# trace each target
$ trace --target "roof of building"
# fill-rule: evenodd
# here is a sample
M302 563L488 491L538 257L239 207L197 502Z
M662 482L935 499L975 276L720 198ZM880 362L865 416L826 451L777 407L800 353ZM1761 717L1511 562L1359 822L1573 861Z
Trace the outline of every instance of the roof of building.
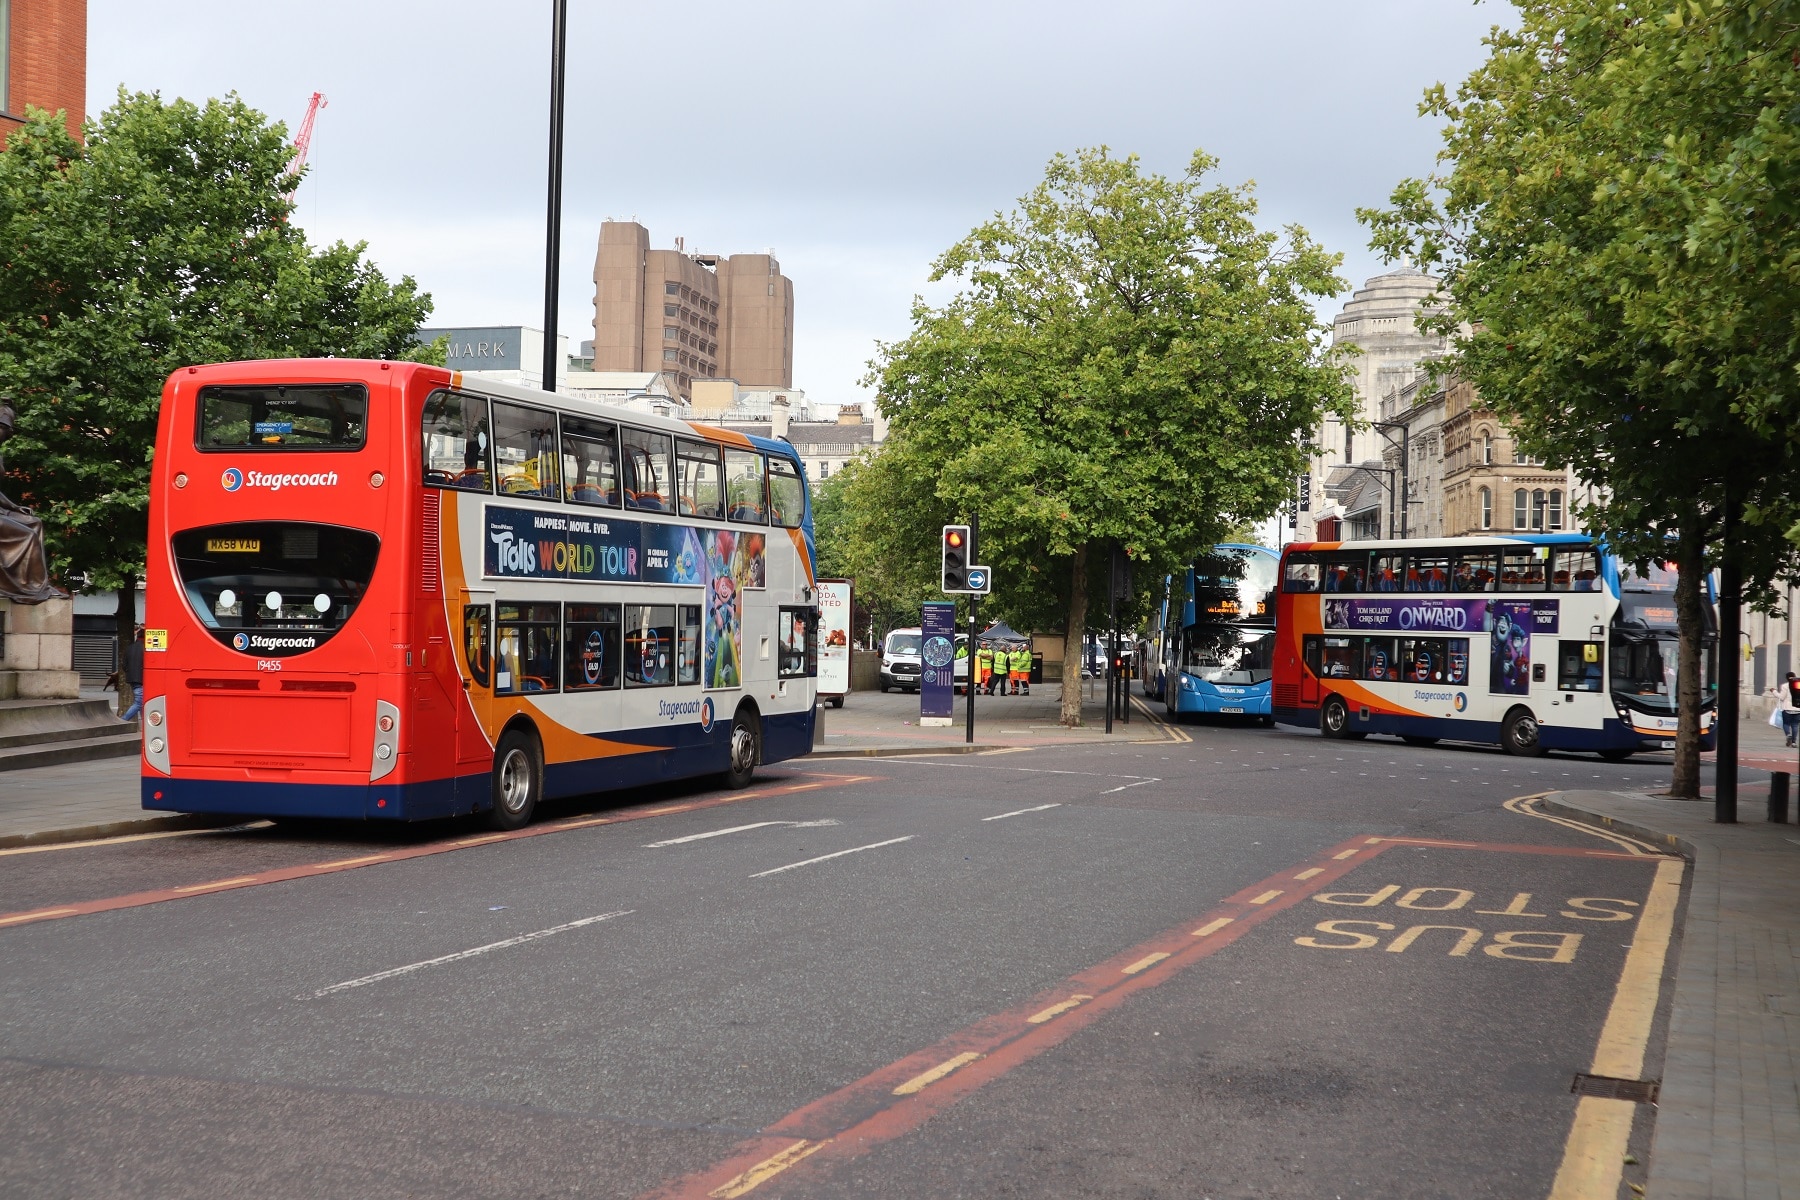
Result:
M847 449L874 444L874 423L842 424L835 422L790 422L786 439L795 446L829 446ZM767 422L725 424L720 427L737 432L769 436L771 425Z

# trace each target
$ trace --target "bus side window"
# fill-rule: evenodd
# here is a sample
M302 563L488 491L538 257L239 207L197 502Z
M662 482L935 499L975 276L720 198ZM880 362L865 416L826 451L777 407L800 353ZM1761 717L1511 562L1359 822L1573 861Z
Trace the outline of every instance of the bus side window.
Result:
M424 407L421 424L422 448L422 482L430 486L485 492L489 490L491 455L487 402L482 398L437 390L429 396Z
M1321 591L1320 566L1316 557L1296 554L1290 556L1285 565L1283 591L1290 593L1315 593Z
M678 611L677 684L696 684L701 681L701 607L697 605L680 605Z
M625 506L630 509L659 512L673 511L673 498L671 494L671 439L666 435L625 427L621 432L625 469Z
M771 456L768 460L768 481L772 516L775 523L786 528L800 528L803 522L805 510L804 485L798 470L789 460Z
M727 496L727 515L733 522L768 524L764 471L764 461L761 455L754 452L725 450L725 461Z
M684 515L719 520L724 515L719 452L717 447L705 444L682 441L677 443L678 511Z
M490 659L491 649L490 626L490 609L486 604L464 605L463 614L465 656L472 682L477 686L487 688L490 684Z
M499 402L493 404L493 439L498 490L501 494L554 500L560 497L558 474L557 419L552 412Z
M617 507L619 503L619 454L617 428L611 424L564 416L561 427L561 452L566 500L577 504Z
M1317 636L1306 636L1303 643L1303 658L1306 668L1315 676L1320 675L1321 665L1321 638Z
M1603 687L1603 643L1596 641L1565 641L1559 641L1558 664L1558 690L1600 692Z

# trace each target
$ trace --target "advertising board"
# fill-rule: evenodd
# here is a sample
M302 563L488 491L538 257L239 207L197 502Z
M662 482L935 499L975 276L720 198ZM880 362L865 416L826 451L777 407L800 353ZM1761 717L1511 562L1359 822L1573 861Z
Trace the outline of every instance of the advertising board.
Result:
M818 694L822 697L832 697L834 706L842 707L842 696L850 691L853 589L850 580L817 580L817 591L819 611Z

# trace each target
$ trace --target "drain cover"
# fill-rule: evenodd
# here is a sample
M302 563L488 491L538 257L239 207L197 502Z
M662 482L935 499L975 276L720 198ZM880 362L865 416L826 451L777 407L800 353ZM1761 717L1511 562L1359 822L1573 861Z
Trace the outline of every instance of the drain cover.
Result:
M1660 1090L1660 1082L1653 1080L1634 1080L1585 1074L1575 1074L1570 1091L1579 1095L1624 1100L1639 1103L1656 1103Z

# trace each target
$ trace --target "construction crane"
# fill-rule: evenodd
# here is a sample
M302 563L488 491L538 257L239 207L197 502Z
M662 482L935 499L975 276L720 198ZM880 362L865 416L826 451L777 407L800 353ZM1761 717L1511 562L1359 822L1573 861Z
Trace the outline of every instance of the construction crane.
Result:
M286 199L291 205L298 189L300 174L307 163L317 112L329 105L326 96L320 92L313 92L294 143L290 170L296 177L294 186L286 195Z

